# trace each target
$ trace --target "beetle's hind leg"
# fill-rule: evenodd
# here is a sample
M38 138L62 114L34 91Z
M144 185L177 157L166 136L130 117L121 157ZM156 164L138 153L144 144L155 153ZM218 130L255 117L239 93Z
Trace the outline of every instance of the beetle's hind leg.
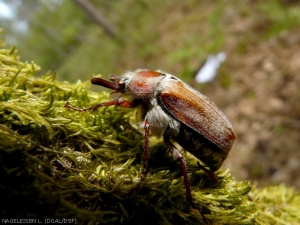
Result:
M202 166L198 161L197 164L200 168L201 169L207 174L207 175L214 183L216 186L218 183L218 178L214 172L206 168L204 167L206 166Z
M201 215L203 220L205 224L208 224L208 222L204 214L210 214L210 212L209 210L205 210L195 204L192 197L190 185L187 172L187 167L182 154L181 153L174 145L170 140L171 140L170 130L167 129L164 135L164 141L168 149L172 154L174 158L175 159L179 161L184 179L184 182L186 190L186 196L187 200L191 205L194 209L198 210Z
M165 134L164 137L164 141L168 149L172 154L174 158L175 159L179 161L184 179L184 182L186 190L186 197L189 202L192 202L193 200L191 192L190 185L188 178L186 163L185 163L183 155L180 152L173 144L170 140L170 136ZM167 131L166 133L168 133Z

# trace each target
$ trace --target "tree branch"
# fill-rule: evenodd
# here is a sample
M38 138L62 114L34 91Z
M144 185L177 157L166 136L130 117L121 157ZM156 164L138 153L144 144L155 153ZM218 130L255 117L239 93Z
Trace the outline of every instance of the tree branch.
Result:
M115 26L108 20L107 19L101 11L95 7L92 3L87 0L75 0L76 3L85 11L92 21L103 28L107 34L113 38L116 38L117 30Z

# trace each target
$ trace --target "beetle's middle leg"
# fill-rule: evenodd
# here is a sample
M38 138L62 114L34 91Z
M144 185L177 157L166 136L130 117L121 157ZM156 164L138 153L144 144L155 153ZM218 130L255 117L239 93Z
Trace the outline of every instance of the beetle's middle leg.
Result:
M131 189L129 193L131 193L137 189L144 179L147 173L147 168L148 154L149 146L148 148L149 143L150 125L148 121L149 120L145 120L144 125L145 133L144 138L145 136L143 151L143 159L142 157L143 163L143 168L140 180L135 186L133 189Z

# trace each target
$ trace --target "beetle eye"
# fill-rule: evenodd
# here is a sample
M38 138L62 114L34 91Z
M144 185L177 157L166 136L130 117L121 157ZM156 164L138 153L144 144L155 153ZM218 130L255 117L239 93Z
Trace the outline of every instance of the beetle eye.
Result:
M126 83L130 80L128 78L124 77L119 80L123 83Z

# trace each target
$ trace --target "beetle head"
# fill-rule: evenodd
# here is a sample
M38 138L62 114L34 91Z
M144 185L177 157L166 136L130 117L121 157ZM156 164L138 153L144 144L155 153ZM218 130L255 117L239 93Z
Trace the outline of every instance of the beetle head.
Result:
M138 98L148 98L153 96L154 90L157 84L165 75L165 74L159 71L155 71L140 69L135 71L126 73L119 77L115 75L110 75L110 81L105 80L101 78L94 78L91 80L92 84L100 85L101 86L114 90L112 93L122 93L126 92Z

